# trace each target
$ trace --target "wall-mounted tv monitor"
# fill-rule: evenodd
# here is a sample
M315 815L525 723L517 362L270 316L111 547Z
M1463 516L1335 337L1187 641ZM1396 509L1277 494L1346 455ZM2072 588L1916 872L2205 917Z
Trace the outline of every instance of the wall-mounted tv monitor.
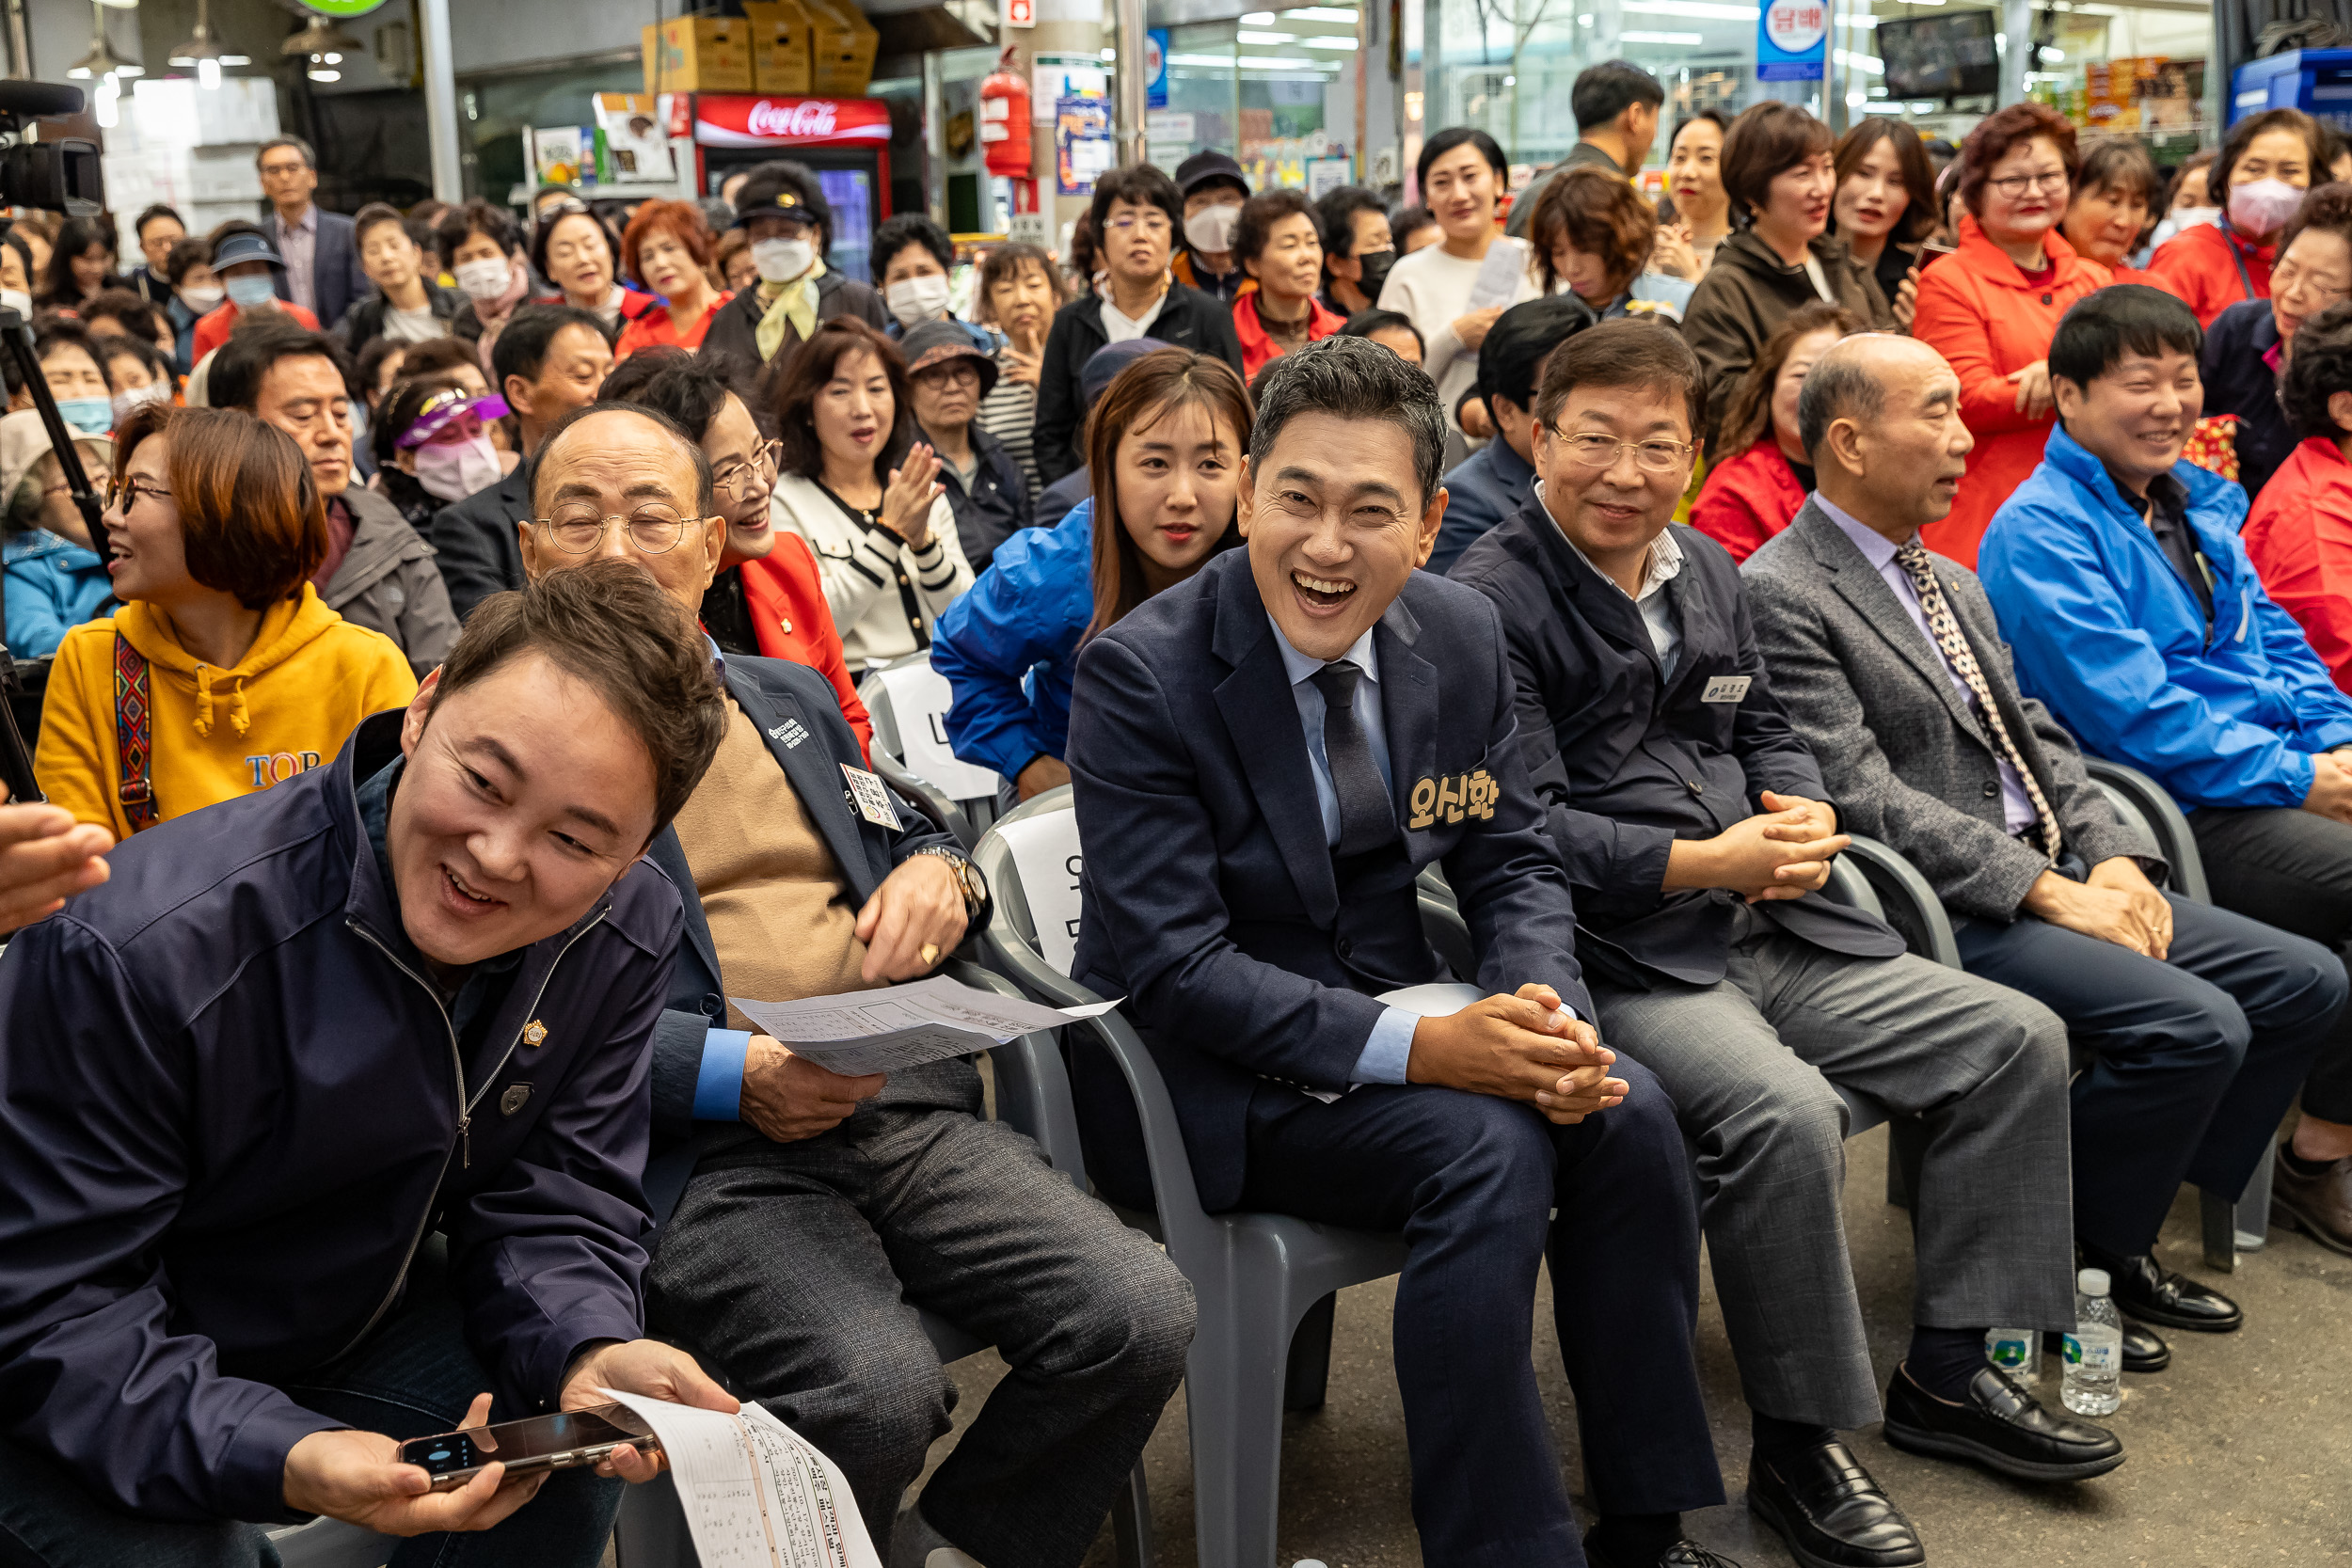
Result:
M1875 45L1884 67L1883 82L1890 96L1900 98L1945 99L1996 95L1999 84L1995 14L1989 10L1964 10L1947 15L1902 21L1883 21L1875 30Z

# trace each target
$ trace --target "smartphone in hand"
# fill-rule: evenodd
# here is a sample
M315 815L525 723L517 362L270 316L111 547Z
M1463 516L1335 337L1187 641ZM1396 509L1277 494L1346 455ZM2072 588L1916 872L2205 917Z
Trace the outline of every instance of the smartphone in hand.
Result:
M410 1440L400 1445L400 1461L427 1470L436 1492L456 1489L492 1463L504 1463L506 1480L565 1468L592 1466L610 1457L618 1448L633 1446L647 1455L659 1451L660 1443L641 1418L623 1404L615 1402Z

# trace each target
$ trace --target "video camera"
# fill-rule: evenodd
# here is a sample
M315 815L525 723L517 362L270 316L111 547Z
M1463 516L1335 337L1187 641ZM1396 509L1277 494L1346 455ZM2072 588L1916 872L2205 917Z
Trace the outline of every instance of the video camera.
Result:
M104 211L101 150L88 140L70 136L41 140L29 119L80 114L85 99L80 88L29 81L0 81L0 204L60 212L69 216L94 216ZM102 503L82 467L79 453L39 365L30 323L15 309L0 306L0 350L33 399L72 499L94 541L102 537ZM6 646L5 617L0 615L0 777L13 801L41 800L27 750L12 708L23 684Z

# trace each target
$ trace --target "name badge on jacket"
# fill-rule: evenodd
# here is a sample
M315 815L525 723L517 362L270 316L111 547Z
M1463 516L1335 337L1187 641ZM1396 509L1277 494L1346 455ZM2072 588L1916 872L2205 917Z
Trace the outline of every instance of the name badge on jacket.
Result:
M1750 689L1753 677L1743 675L1713 677L1704 688L1701 700L1708 704L1737 704L1742 701Z
M867 822L894 831L900 827L900 820L891 800L886 787L876 774L845 763L840 765L849 784L851 802Z
M1413 784L1409 799L1411 813L1406 825L1410 831L1428 830L1440 817L1450 824L1460 824L1466 815L1491 821L1500 788L1485 768L1466 773L1420 779Z

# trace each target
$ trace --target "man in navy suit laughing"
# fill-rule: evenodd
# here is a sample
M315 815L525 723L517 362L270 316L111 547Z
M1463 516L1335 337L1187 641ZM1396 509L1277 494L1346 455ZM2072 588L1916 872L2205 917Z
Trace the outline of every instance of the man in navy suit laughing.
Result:
M1651 1076L1599 1047L1574 949L1575 911L1515 742L1515 689L1496 613L1485 599L1422 571L1443 515L1441 410L1428 377L1363 339L1333 338L1287 355L1267 373L1241 488L1238 517L1248 542L1094 637L1077 669L1068 752L1086 860L1075 977L1103 995L1124 996L1169 1085L1203 1203L1405 1234L1393 1337L1424 1557L1454 1564L1715 1564L1680 1537L1679 1512L1723 1499L1692 1361L1697 1241L1692 1192L1672 1107ZM1601 1516L1582 1553L1531 1363L1534 1285L1549 1250L1561 1349L1577 1399L1589 1492ZM1441 974L1417 916L1415 877L1440 864L1471 931L1481 999L1445 1017L1419 1017L1377 998ZM1074 1062L1090 1170L1107 1192L1148 1202L1138 1131L1118 1070L1091 1049Z

